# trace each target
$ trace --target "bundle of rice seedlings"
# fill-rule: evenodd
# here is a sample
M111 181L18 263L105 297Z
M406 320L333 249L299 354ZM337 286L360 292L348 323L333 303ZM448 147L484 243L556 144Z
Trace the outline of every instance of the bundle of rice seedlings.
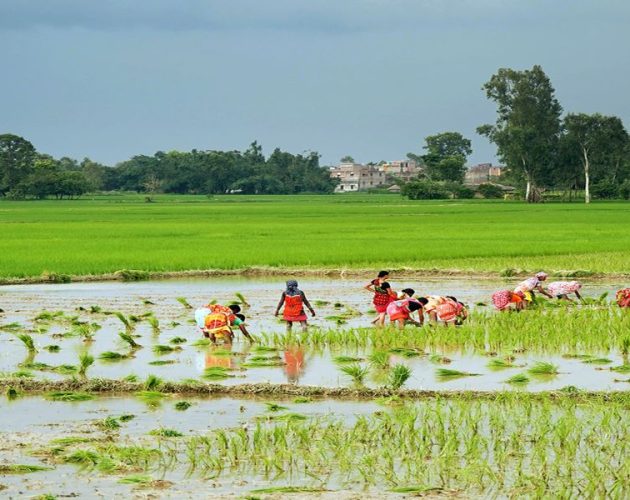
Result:
M122 322L125 327L126 332L128 333L132 333L135 328L134 324L132 322L131 318L128 318L124 316L121 312L115 311L113 314Z
M368 356L368 360L371 366L376 367L374 368L384 369L389 367L389 354L384 351L374 351Z
M202 378L209 380L216 380L223 379L231 377L231 376L224 367L212 367L206 368L202 376Z
M121 426L119 420L114 417L110 416L109 416L103 420L99 421L96 425L102 429L107 431L116 430L120 428Z
M118 334L121 340L128 344L132 349L135 349L143 347L142 346L136 342L132 335L128 333L124 332L119 332Z
M0 464L0 474L22 474L53 470L51 467L47 467L38 465L12 464Z
M148 391L154 391L156 390L163 385L163 380L155 375L149 374L144 384L145 389Z
M98 359L108 361L117 361L130 358L132 356L129 354L124 354L112 351L105 351L98 356Z
M13 387L8 387L6 391L6 397L10 400L17 399L15 398L19 397L19 392Z
M136 383L139 381L139 377L138 376L134 374L130 374L130 375L125 376L122 380L126 382L135 383Z
M293 399L293 403L298 404L303 404L310 403L313 401L312 398L304 396L299 396Z
M187 340L186 338L180 337L175 337L171 339L170 340L169 342L173 344L182 344L186 342Z
M588 359L584 359L582 362L586 364L594 364L601 365L613 363L611 362L613 361L607 358L590 358Z
M530 379L525 374L521 373L522 374L517 374L509 378L505 381L506 383L518 385L519 384L525 384L529 383Z
M155 360L148 363L149 365L158 366L174 364L178 363L178 361L176 360Z
M87 370L94 362L94 357L88 353L84 352L79 355L79 369L78 373L82 376L85 376Z
M452 378L464 377L471 376L477 376L481 374L472 373L456 370L444 368L438 368L436 371L436 376L443 379Z
M512 368L516 366L512 362L501 359L492 359L487 363L488 368L495 369L501 369Z
M357 363L341 366L340 371L347 375L352 379L354 383L358 385L362 385L365 377L368 373L368 368L362 366Z
M83 392L61 391L47 393L47 399L54 401L64 401L68 402L79 401L84 401L93 399L93 395Z
M333 358L333 361L338 364L351 363L362 361L362 359L357 357L342 355Z
M404 385L411 375L411 369L405 365L401 364L395 364L391 369L389 373L388 382L388 386L394 390L397 390Z
M267 407L267 411L275 412L279 411L283 411L288 409L288 407L282 406L276 403L274 403L266 402L265 404Z
M147 320L151 327L154 334L158 334L160 331L160 326L158 318L152 315L148 316L147 315Z
M429 360L433 363L440 364L449 364L451 363L451 359L447 357L443 356L439 354L432 354L429 356Z
M620 373L629 373L630 371L630 364L622 364L622 365L611 367L610 370L613 371Z
M38 351L37 350L34 344L33 338L29 335L24 333L20 333L16 334L17 338L21 341L30 353L35 353Z
M126 476L118 480L118 483L123 484L146 485L150 485L153 481L152 477L148 475L136 474L132 475Z
M188 409L192 406L192 403L191 403L187 401L180 401L175 404L175 409L179 411L184 411Z
M156 429L149 432L150 435L169 438L176 437L182 437L183 435L182 433L178 431L173 429L163 428L158 428L160 429Z
M559 373L558 366L553 364L549 362L543 362L539 361L534 363L527 371L533 375L555 375Z
M158 344L159 345L154 345L152 349L154 353L159 355L168 354L173 352L180 351L183 349L179 346L160 345Z
M60 351L61 349L59 345L48 345L44 347L44 349L51 353L56 353Z
M78 372L78 368L76 366L72 365L64 364L65 365L56 366L53 370L53 371L62 375L73 375L77 373Z
M188 309L192 309L193 308L189 303L186 298L182 297L177 297L176 300L186 308Z

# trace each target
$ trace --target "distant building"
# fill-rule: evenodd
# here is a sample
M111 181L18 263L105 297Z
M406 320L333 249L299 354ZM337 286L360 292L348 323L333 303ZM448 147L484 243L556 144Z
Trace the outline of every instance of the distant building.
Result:
M468 168L465 174L464 184L469 185L477 185L496 180L501 177L503 166L494 166L490 163L483 163Z
M385 182L386 178L386 174L375 166L352 163L343 163L331 169L331 177L339 179L340 183L336 186L335 191L341 193L363 191L382 186Z
M414 160L400 160L398 161L393 161L381 164L378 168L384 172L389 176L407 182L416 178L417 178L422 169Z
M388 187L393 184L393 179L399 179L406 182L417 177L421 170L413 160L387 162L379 165L366 165L355 163L341 163L336 167L331 168L330 176L339 180L339 184L335 187L335 192L340 193L363 191L373 188Z

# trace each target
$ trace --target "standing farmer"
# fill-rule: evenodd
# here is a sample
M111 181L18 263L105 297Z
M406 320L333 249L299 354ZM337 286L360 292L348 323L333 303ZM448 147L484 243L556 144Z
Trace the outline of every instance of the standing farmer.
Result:
M373 300L372 302L377 313L377 317L371 322L379 326L383 326L385 321L387 306L393 301L397 299L397 295L395 291L392 290L390 284L386 281L389 276L389 271L380 271L376 279L373 280L364 287L367 290L374 293Z
M280 309L284 306L283 315L283 320L287 322L287 331L291 332L293 322L299 321L302 326L303 331L307 331L307 317L304 309L304 305L308 308L312 316L315 317L315 312L302 291L298 287L298 282L295 280L288 280L286 283L286 289L282 294L276 310L274 314L276 317L279 313Z

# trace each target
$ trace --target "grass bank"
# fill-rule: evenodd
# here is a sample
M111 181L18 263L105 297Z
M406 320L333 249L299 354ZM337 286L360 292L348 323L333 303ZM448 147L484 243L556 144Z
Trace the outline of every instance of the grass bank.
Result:
M192 271L282 270L297 269L310 271L391 268L419 273L498 274L509 268L514 273L542 268L553 271L578 271L588 274L627 274L627 249L630 243L630 203L528 205L518 202L476 200L410 201L391 195L182 197L156 196L156 203L144 203L141 196L114 196L72 201L0 202L0 254L0 279L66 276L113 276L119 270L132 269L158 274Z

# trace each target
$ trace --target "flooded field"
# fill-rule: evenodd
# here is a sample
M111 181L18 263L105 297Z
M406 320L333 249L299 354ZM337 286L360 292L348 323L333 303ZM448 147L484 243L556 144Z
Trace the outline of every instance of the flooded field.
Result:
M429 326L379 330L372 327L371 296L357 280L304 279L300 284L318 312L307 333L285 333L285 325L272 316L284 284L266 279L228 279L178 280L160 282L9 286L0 288L0 383L7 396L0 401L0 494L9 498L97 497L184 498L206 493L216 498L280 498L289 493L320 498L374 498L411 495L448 496L605 496L622 499L630 493L629 422L630 402L630 315L603 299L584 306L550 306L517 314L497 314L486 305L492 291L506 287L506 283L451 280L400 283L397 288L412 287L422 294L454 294L469 305L473 314L462 327ZM212 300L222 303L245 299L248 328L258 340L252 345L239 335L234 345L207 345L192 321L194 309ZM622 283L585 283L585 296L595 298L621 287ZM202 397L214 387L234 393Z

